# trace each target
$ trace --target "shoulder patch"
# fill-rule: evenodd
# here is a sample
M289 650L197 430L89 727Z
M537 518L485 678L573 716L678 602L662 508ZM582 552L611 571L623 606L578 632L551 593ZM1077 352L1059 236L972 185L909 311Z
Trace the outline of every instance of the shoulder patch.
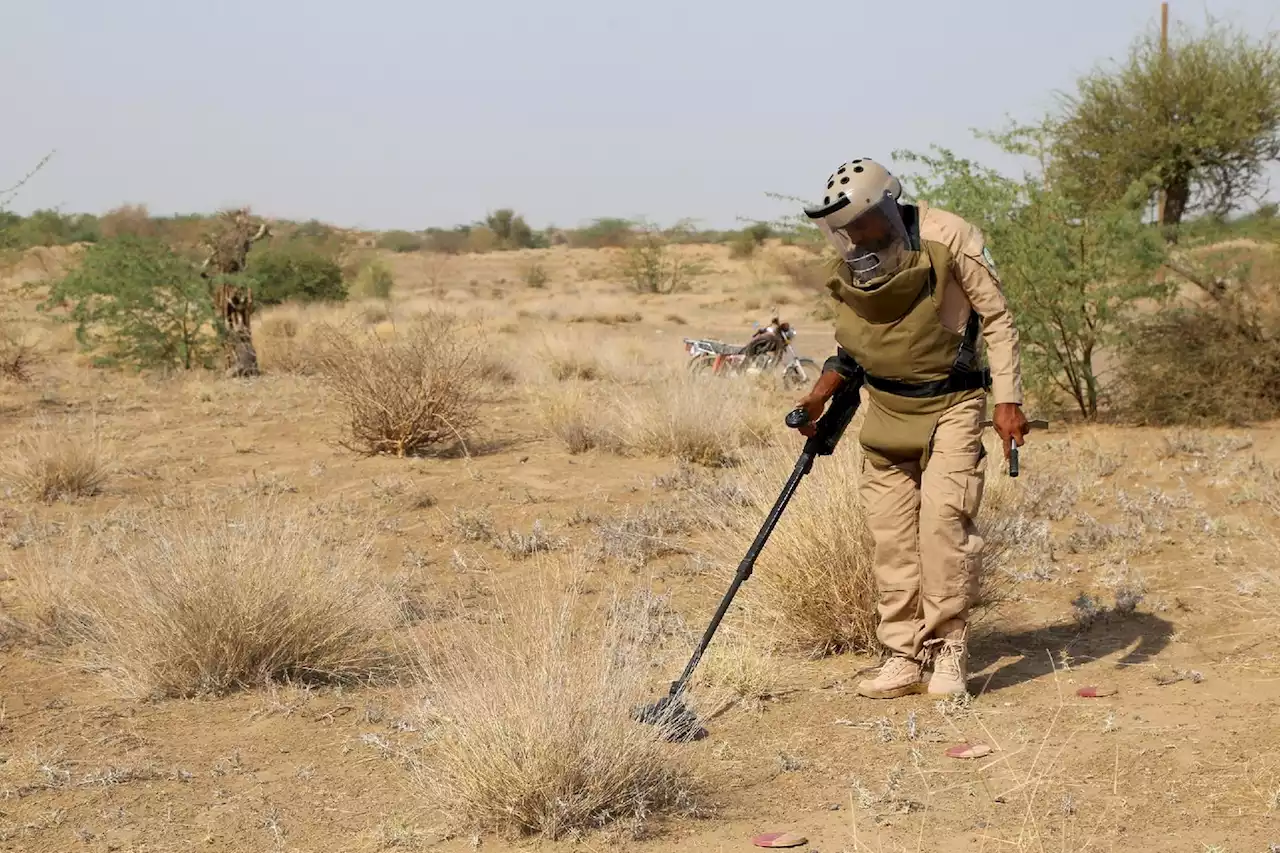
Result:
M995 261L988 247L984 245L982 252L982 257L989 269L994 275L997 271Z

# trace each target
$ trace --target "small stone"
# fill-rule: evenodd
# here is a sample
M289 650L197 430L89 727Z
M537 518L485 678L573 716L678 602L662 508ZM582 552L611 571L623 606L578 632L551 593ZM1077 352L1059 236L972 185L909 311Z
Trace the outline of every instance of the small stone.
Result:
M827 806L828 810L835 811L840 810L841 806L839 803L832 803Z

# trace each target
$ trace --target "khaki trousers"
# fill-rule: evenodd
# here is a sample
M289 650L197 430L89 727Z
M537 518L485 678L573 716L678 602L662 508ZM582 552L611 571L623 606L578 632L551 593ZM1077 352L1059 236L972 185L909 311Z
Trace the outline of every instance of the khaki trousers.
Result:
M983 542L973 523L981 504L987 458L981 440L986 398L982 396L945 410L937 423L932 453L923 472L918 462L881 467L865 456L859 490L874 543L874 571L878 588L879 639L890 651L919 659L925 641L957 633L965 624L979 588Z

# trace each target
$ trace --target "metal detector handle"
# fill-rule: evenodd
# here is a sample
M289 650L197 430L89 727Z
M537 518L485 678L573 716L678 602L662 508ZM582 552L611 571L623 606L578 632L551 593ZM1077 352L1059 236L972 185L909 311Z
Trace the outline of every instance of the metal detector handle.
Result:
M863 383L863 373L858 373L856 377L844 380L832 396L826 411L817 421L815 435L808 439L804 451L814 457L832 455L860 405L860 390ZM802 408L797 407L786 415L785 424L792 429L802 428L810 422L807 412Z
M1010 439L1008 475L1011 479L1019 476L1019 452L1016 440ZM1034 430L1048 430L1049 422L1044 419L1034 419L1027 422L1027 432ZM993 426L993 420L987 419L980 422L981 427Z

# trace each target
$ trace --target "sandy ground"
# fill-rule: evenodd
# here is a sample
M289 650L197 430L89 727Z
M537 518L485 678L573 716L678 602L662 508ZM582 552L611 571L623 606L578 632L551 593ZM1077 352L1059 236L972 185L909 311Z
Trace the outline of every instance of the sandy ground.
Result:
M570 452L543 429L525 377L486 391L478 448L470 458L366 458L341 448L338 405L313 377L272 371L268 313L257 321L266 376L241 382L204 374L163 379L95 369L11 287L6 292L52 357L32 385L0 387L0 439L10 453L22 436L49 423L95 427L118 466L97 496L46 505L0 490L0 630L0 849L18 851L321 851L521 849L748 851L754 833L788 830L804 834L809 851L1265 850L1280 842L1280 592L1276 584L1280 515L1280 436L1274 426L1196 433L1064 425L1030 439L1017 482L992 469L992 490L1039 489L1047 496L1023 521L1044 534L1044 548L1018 554L1004 569L1016 580L1011 599L985 618L973 649L972 702L962 706L923 696L876 704L853 695L857 672L875 661L855 655L789 661L765 702L733 707L710 722L707 740L673 747L706 777L702 815L654 819L640 838L608 833L555 842L453 832L422 797L412 768L423 746L414 721L416 688L277 687L210 699L145 701L119 696L100 673L84 670L23 626L31 614L22 594L23 557L37 547L61 548L74 533L124 525L141 510L181 514L200 498L229 504L263 493L325 512L336 536L370 536L378 565L431 582L445 621L484 604L496 584L524 582L539 564L458 535L457 513L487 510L503 527L528 531L535 521L565 540L591 545L593 529L574 521L585 510L610 518L669 497L657 482L677 468L670 458ZM440 304L483 321L495 348L519 366L542 335L679 365L682 334L741 340L776 311L797 325L801 352L821 360L830 349L817 294L797 290L768 260L732 261L721 247L695 247L713 269L687 293L637 297L610 278L610 253L563 249L442 259L421 255L387 256L397 276L391 320ZM592 566L591 586L646 583L668 592L691 631L700 631L734 566L696 559L707 547L705 530L685 533L685 553L653 557L641 570L602 558ZM1083 592L1110 606L1118 589L1141 589L1136 609L1081 626L1072 604ZM948 745L987 743L993 754L970 762L943 757ZM550 275L541 289L524 283L533 261ZM778 389L771 417L780 421L793 399ZM1095 685L1117 690L1105 698L1080 698L1077 689Z

